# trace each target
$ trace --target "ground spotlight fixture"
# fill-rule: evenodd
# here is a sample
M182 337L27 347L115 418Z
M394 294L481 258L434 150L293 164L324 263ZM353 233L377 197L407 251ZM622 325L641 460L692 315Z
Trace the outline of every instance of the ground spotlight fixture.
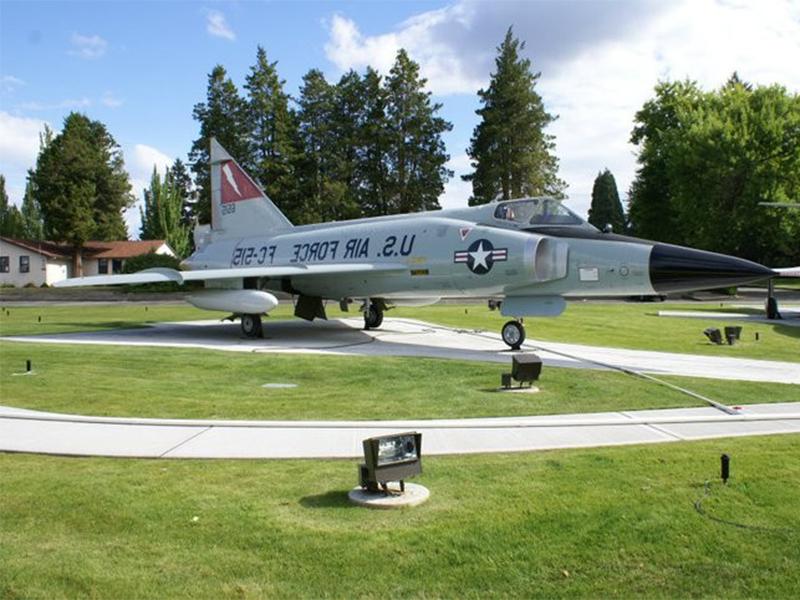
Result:
M365 462L359 466L359 485L368 492L375 493L381 491L389 495L388 483L395 481L400 482L400 493L405 492L405 479L415 476L422 472L421 459L421 433L413 432L406 432L397 434L374 437L363 440L363 446Z
M742 326L725 326L724 328L725 338L729 345L733 345L736 341L740 340L741 336Z
M723 343L721 331L717 328L708 328L703 331L705 336L709 339L709 341L715 344L720 345Z
M724 484L727 484L730 474L730 458L728 454L721 454L721 478Z
M503 374L501 377L501 383L505 388L509 388L511 383L511 378L519 383L521 388L524 382L532 387L534 381L538 380L542 369L542 360L538 355L531 353L524 353L512 355L512 370L511 374Z

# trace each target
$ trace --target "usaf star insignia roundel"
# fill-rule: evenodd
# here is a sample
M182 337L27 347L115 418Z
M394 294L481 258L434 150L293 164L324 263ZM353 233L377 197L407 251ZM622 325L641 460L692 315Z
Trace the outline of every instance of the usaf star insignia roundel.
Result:
M466 251L456 251L454 255L454 263L466 263L468 268L474 273L480 275L486 274L491 270L494 263L507 260L507 248L495 249L491 241L484 239L479 239L472 243Z

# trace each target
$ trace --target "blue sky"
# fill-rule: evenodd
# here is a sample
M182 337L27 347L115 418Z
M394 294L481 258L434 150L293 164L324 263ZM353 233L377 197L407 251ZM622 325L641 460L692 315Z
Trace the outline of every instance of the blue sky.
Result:
M194 104L204 100L208 73L217 62L225 66L235 83L241 86L260 43L277 63L289 94L297 94L303 73L320 67L332 81L350 67L362 71L368 63L386 72L400 46L419 62L445 118L455 125L445 139L455 174L440 202L449 207L465 203L470 189L457 176L470 170L464 152L476 121L477 89L488 82L496 47L509 24L526 44L526 52L542 75L538 87L548 109L560 118L550 129L556 138L562 178L568 182L569 206L585 213L593 180L599 170L610 167L624 196L635 173L635 149L627 142L635 114L660 78L693 78L708 88L721 85L735 68L743 78L758 84L781 83L794 93L800 90L800 3L779 0L760 2L698 0L665 2L595 1L311 2L254 1L214 2L57 2L0 0L0 173L5 174L11 201L20 202L26 169L35 163L38 132L46 122L57 131L70 110L79 110L105 123L122 148L138 196L153 166L186 154L199 129L190 115ZM135 211L128 219L133 236L138 226Z

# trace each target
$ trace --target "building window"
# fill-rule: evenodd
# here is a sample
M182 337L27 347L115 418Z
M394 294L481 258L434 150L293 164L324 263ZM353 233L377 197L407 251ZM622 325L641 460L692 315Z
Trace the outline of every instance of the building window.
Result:
M9 257L7 256L0 256L0 273L6 273L10 272L10 264Z
M108 259L106 258L100 258L102 259L98 259L98 273L101 274L107 274L108 272Z
M122 259L112 259L112 271L114 274L118 274L122 272L122 269L123 263Z
M19 257L19 269L20 273L29 273L30 269L30 256L24 255Z

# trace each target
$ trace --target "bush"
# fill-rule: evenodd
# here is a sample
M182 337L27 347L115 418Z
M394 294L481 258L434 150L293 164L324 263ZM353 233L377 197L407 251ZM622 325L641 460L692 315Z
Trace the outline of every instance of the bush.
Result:
M35 283L31 282L28 282L22 287L27 288L33 288L37 287Z
M134 273L146 269L159 267L164 268L169 268L178 270L180 266L180 259L167 255L157 254L153 252L127 259L124 266L123 273Z

